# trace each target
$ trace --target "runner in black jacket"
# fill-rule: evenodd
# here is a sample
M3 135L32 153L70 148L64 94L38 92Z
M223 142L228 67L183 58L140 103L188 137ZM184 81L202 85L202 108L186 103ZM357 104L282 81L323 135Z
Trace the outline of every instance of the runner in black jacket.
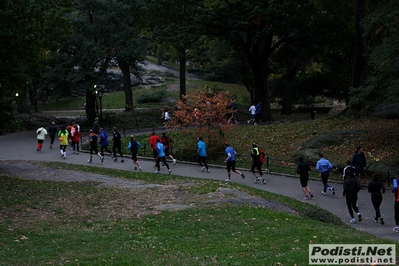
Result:
M302 188L303 191L305 195L304 199L306 199L313 198L313 194L308 186L309 174L308 172L311 170L309 166L303 159L303 157L299 157L299 162L297 166L296 172L300 175L300 181Z
M356 218L355 220L353 210L357 213L358 218L359 222L362 221L362 217L356 204L358 197L357 193L360 191L360 185L356 178L355 177L353 171L350 170L352 169L348 169L346 173L347 178L344 182L343 186L344 190L343 191L343 196L346 197L346 201L349 213L351 217L350 223L356 223Z
M383 183L378 179L378 175L375 173L372 175L373 179L368 185L368 190L371 194L371 200L375 210L376 214L376 216L372 219L377 223L379 219L381 223L382 226L384 224L384 220L381 216L380 210L380 206L383 198L382 195L385 191L385 187Z

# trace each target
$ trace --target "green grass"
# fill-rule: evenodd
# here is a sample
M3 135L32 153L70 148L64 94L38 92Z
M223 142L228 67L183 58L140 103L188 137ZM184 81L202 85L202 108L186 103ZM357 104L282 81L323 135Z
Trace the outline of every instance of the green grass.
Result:
M227 184L210 180L197 180L182 177L106 169L94 167L53 163L37 163L44 167L52 167L67 170L83 171L156 183L180 186L179 193L190 193L193 198L201 197L221 186L239 189L256 196L280 202L294 209L294 213L286 213L249 205L207 204L195 200L194 208L178 211L151 212L151 206L157 198L165 196L155 189L149 189L141 191L112 188L96 188L94 182L72 183L32 181L1 176L0 215L0 265L256 265L308 265L308 243L337 244L389 244L394 242L387 240L383 240L346 226L336 217L324 210L320 210L314 215L315 206L286 197L261 191L236 184ZM141 207L144 215L123 215L130 206L132 212ZM320 217L328 218L324 223ZM162 193L170 193L166 190Z

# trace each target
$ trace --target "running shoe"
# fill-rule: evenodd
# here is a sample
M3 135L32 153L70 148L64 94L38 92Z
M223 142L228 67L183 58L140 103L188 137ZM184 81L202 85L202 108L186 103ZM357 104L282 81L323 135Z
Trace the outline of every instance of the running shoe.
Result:
M89 161L87 162L92 163L92 160L90 159L87 160Z
M362 217L360 213L357 214L359 222L362 221Z
M309 192L310 198L313 198L313 193L311 192Z
M171 169L168 169L168 174L169 174L173 171Z
M101 163L103 163L104 159L103 155L101 158L100 156L101 160Z
M381 225L384 225L384 220L381 216L380 218L380 221Z
M335 195L335 190L336 189L332 188L331 187L332 195Z
M356 219L354 218L350 220L350 222L351 224L355 224L356 223Z
M376 223L378 223L378 218L374 217L373 216L373 221Z
M239 175L244 179L245 179L245 175L242 173Z
M399 226L395 226L393 229L394 232L398 232L399 234Z
M173 164L176 165L177 161L176 159L173 159Z
M231 182L231 180L229 179L225 179L225 182Z
M323 191L320 193L325 196L327 194Z
M266 182L266 179L263 179L262 182L262 184L266 184L267 180Z
M205 170L205 166L202 166L201 168L201 172L203 172Z

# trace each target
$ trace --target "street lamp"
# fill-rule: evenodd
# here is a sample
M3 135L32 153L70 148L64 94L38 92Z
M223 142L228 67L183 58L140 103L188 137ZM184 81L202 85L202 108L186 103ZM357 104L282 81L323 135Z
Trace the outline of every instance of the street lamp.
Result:
M103 126L103 122L102 109L102 97L103 97L105 92L104 87L104 85L98 85L100 86L94 85L94 87L96 95L97 96L99 97L100 105L100 116L99 121L100 119L100 125Z

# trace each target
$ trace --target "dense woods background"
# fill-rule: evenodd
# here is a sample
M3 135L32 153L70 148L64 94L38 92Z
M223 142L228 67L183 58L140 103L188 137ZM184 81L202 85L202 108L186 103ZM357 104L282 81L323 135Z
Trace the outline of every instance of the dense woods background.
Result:
M107 88L122 87L125 94L125 111L133 111L132 76L140 78L140 65L148 55L156 56L160 65L164 60L175 61L180 67L180 95L186 95L185 72L195 72L207 79L240 84L246 89L251 102L261 102L263 107L261 116L264 121L272 120L271 103L279 103L282 114L291 114L295 104L312 105L318 96L331 97L348 105L350 113L361 115L379 105L398 102L399 92L399 43L398 24L399 2L386 0L336 0L332 1L300 0L235 1L231 0L156 0L61 0L38 1L22 0L5 0L0 3L0 105L0 121L3 128L10 129L17 127L16 111L21 112L38 111L38 102L67 97L83 91L86 96L86 116L91 121L96 114L96 103L95 85L102 84ZM121 71L121 79L117 79L108 70L116 68Z

